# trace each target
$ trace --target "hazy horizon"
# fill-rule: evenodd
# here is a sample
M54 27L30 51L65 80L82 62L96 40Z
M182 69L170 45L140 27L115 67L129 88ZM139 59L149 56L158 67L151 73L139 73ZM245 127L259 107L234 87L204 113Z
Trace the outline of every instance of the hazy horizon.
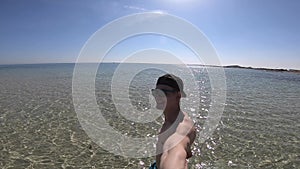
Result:
M76 62L50 62L44 63L46 62L40 63L22 63L4 64L0 64L0 66L19 65L28 65L51 64L78 64L76 63L83 64L93 64L110 63L114 63L119 64L123 63L130 64L174 64L172 63L156 63L138 62L113 62L113 61L111 62ZM296 69L282 68L264 67L256 67L240 65L235 64L223 65L212 65L197 63L183 63L186 65L193 66L193 65L197 66L212 67L218 67L235 66L239 66L245 68L252 68L257 69L255 68L276 69L293 70L300 70L300 69Z

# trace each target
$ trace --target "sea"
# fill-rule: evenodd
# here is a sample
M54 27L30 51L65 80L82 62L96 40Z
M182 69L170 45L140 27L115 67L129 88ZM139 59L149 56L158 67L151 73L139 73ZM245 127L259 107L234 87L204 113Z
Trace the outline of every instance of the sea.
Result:
M280 168L291 169L300 167L300 74L296 73L236 68L208 67L198 65L188 66L180 66L172 65L178 76L184 79L184 88L188 96L182 99L181 109L189 114L190 118L194 120L198 134L192 148L193 156L188 161L189 168L193 169L254 168L268 168L273 169ZM85 94L74 97L74 71L77 66L73 63L63 63L59 64L44 64L0 65L0 168L8 169L37 168L70 169L75 168L94 169L139 169L148 168L156 158L152 156L139 156L140 151L132 156L119 153L110 149L116 141L111 138L105 138L100 136L95 140L87 130L86 123L81 120L82 116L78 112L78 101L87 99ZM153 101L150 90L155 87L156 79L165 73L170 73L169 65L163 65L132 63L122 64L124 69L118 70L120 63L105 63L97 64L87 63L84 67L96 69L94 76L94 81L91 85L98 109L107 124L120 134L132 138L140 138L155 137L163 123L163 116L160 112L151 118L143 119L143 115L154 109ZM221 72L223 79L222 94L225 98L224 102L218 104L222 106L217 117L208 115L214 110L213 92L218 85L212 86L213 80L209 72ZM217 123L205 140L200 133L205 129L205 122L210 118L217 118ZM141 119L129 119L136 116L126 116L133 110ZM111 141L111 146L104 146L100 140ZM188 77L192 77L189 82L185 81ZM95 119L101 116L97 116L89 117ZM86 91L83 87L80 91ZM114 82L119 84L114 86Z

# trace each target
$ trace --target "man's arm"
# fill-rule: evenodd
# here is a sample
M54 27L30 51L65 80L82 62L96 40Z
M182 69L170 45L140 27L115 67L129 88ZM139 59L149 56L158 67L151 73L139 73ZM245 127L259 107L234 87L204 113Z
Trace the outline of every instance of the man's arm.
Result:
M183 169L187 168L187 163L186 159L192 156L191 152L190 147L194 140L196 135L196 131L194 125L194 123L187 117L185 117L183 121L179 124L175 133L168 138L163 147L163 153L161 157L160 162L159 168L162 169Z
M189 141L185 139L178 144L174 147L169 150L164 152L161 157L160 167L158 168L163 169L187 169L187 163L186 158L187 160L187 155L186 146Z

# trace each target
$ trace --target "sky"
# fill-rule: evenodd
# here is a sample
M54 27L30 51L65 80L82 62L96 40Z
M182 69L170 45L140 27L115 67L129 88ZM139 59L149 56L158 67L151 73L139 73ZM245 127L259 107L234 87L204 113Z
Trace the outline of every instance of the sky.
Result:
M256 67L293 69L300 69L300 0L294 0L88 0L84 1L74 0L0 0L0 64L56 63L63 63L76 62L78 55L87 41L95 32L111 22L121 17L132 14L144 12L159 12L176 16L188 21L204 33L216 50L222 65L236 65ZM127 56L143 49L156 48L168 51L180 57L184 63L195 63L194 54L181 43L173 39L159 35L145 35L129 38L116 45L105 57L105 61L121 61ZM144 62L154 62L149 55ZM94 60L87 60L88 63Z

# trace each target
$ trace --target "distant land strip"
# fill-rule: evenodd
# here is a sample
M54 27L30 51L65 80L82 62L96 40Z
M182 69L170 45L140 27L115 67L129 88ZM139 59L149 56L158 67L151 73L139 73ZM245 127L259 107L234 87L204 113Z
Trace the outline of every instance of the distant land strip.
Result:
M237 65L220 66L213 65L209 65L195 64L189 64L189 66L197 66L216 67L231 68L237 68L246 69L261 70L268 71L281 72L285 72L300 73L300 70L294 69L282 69L266 68L261 68L245 67Z
M228 68L240 68L247 69L262 70L268 71L283 72L287 72L300 73L300 70L292 69L281 69L265 68L261 68L245 67L237 65L230 65L228 66L223 66L221 67Z

